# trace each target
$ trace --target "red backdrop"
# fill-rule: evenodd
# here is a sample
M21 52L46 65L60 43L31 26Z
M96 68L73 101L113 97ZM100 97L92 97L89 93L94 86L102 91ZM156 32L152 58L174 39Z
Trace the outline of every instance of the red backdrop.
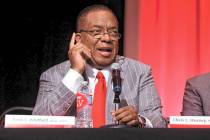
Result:
M195 75L203 73L210 72L210 4L210 0L139 0L134 1L128 1L125 9L127 14L125 18L125 55L142 61L152 66L153 74L158 91L162 101L163 109L164 116L179 115L182 108L182 100L186 79ZM136 31L134 33L134 26ZM130 16L127 16L129 12ZM132 15L132 11L134 11Z

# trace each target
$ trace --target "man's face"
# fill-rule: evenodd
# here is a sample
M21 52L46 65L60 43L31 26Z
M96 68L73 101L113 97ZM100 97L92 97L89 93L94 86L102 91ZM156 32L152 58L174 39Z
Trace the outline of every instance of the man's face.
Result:
M85 32L81 32L81 42L91 49L91 53L92 57L90 64L97 68L109 66L115 59L118 52L119 47L119 43L117 38L113 39L113 36L109 36L111 35L106 33L109 31L118 31L118 22L115 16L109 11L101 11L103 10L99 11L90 12L85 19L85 23L83 23L83 30L94 31L96 32L92 33ZM100 38L97 38L94 33L96 33L99 31L105 32L105 34L102 34Z

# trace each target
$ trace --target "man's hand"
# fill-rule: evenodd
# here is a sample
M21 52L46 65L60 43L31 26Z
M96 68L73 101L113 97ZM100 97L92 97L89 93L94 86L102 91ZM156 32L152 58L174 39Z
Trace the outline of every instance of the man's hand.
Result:
M76 39L77 34L73 33L70 43L69 47L68 56L71 64L71 68L75 70L81 74L83 74L83 73L85 69L86 64L86 60L91 58L91 53L89 48L82 43L80 42L82 41L77 41L77 42L75 41Z
M123 107L115 111L112 111L111 113L114 119L114 120L119 121L120 124L125 124L131 126L135 126L139 125L139 121L138 114L134 107L132 106L125 106L127 107Z

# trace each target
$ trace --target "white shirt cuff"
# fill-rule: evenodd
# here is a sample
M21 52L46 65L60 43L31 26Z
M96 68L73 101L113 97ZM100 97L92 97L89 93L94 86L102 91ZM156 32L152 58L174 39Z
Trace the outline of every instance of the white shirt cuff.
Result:
M76 94L82 82L83 80L84 82L84 79L82 75L76 71L72 69L70 69L66 74L62 81L63 84L70 90L75 94Z
M146 121L145 124L144 128L153 128L153 126L150 120L144 116L143 116L139 114L139 117L143 117L145 120Z
M145 128L153 128L153 126L150 120L145 117L144 117L146 121L145 126Z

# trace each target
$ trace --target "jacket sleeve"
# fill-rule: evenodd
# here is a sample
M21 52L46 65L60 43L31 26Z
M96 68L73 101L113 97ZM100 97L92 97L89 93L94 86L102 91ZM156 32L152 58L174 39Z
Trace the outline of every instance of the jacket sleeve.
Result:
M142 74L140 78L139 91L139 111L140 115L144 116L151 121L152 124L154 128L162 128L167 127L167 124L165 119L162 114L162 107L160 99L158 95L155 87L153 78L151 73L151 69L150 66L146 66L144 70L145 70Z
M69 115L69 112L71 112L75 113L75 98L76 98L75 94L66 87L62 82L62 78L56 70L50 69L42 74L40 78L40 82L38 94L36 104L35 106L32 114L37 115L54 115L58 116Z
M181 115L186 116L202 116L204 115L202 106L202 102L198 91L189 80L186 83L184 94L183 101L183 106L182 110Z

